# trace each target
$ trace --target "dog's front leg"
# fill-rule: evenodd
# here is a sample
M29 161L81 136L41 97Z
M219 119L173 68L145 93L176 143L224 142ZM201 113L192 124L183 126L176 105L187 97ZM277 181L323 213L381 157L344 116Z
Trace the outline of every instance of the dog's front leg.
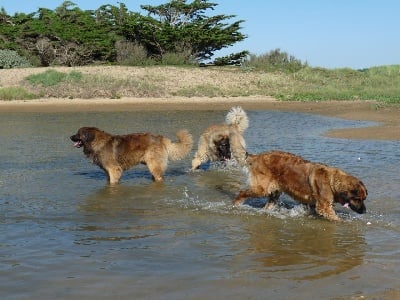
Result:
M318 214L331 221L339 221L341 220L336 214L333 207L333 202L329 201L318 201L317 200L315 209L317 213Z
M109 182L111 185L116 184L118 183L120 178L122 175L122 168L118 167L111 167L106 170L108 176Z
M201 160L200 158L196 156L197 157L193 158L192 163L192 171L196 170L197 169L198 169L201 164Z

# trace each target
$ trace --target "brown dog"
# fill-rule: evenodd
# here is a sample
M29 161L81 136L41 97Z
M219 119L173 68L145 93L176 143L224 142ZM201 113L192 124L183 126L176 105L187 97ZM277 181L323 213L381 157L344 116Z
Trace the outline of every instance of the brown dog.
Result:
M207 128L202 134L199 139L198 145L198 149L196 152L192 161L192 170L196 169L203 163L210 161L225 161L231 159L231 151L235 148L245 148L245 141L243 137L243 133L248 127L248 118L246 112L240 107L232 107L226 116L226 124L213 125Z
M186 130L182 130L177 133L179 143L174 143L169 139L159 135L154 135L150 133L138 133L123 135L112 135L95 127L81 127L76 134L71 136L70 139L75 142L74 146L78 148L83 147L84 154L95 164L104 170L107 174L109 183L113 184L118 183L123 171L128 169L140 163L146 164L155 181L162 181L164 173L167 170L168 160L181 160L191 151L193 142L192 137Z
M327 166L323 164L310 162L300 157L290 153L278 151L272 151L255 155L249 154L245 160L249 173L249 189L240 191L233 203L236 206L242 203L246 198L253 197L263 197L267 196L269 200L265 206L267 208L273 207L281 194L283 192L287 194L299 202L313 206L318 214L330 220L340 220L333 208L334 203L336 202L350 208L361 215L367 211L363 201L367 198L367 190L363 182L337 168Z

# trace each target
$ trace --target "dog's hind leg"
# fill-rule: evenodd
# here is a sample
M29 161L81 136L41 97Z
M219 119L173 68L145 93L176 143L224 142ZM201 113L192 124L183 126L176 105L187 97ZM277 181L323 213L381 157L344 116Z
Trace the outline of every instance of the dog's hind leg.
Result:
M163 177L165 172L167 168L167 164L166 160L160 159L155 160L154 158L146 162L148 168L151 174L154 181L163 181Z
M258 198L262 196L258 193L250 189L246 189L248 190L241 190L238 195L234 200L233 202L233 206L238 206L244 202L247 198Z
M271 192L268 196L268 200L265 205L264 208L267 209L273 209L275 207L276 203L278 200L281 194L281 192L277 191L273 191L275 192Z

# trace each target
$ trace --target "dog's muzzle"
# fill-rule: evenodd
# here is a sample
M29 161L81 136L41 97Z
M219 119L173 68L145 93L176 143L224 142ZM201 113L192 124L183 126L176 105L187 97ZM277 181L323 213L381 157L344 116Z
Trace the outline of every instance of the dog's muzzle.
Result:
M79 148L83 146L83 144L82 140L76 137L76 135L71 136L70 138L74 143L73 147L74 145L74 147Z
M344 206L342 207L349 208L354 211L360 214L362 214L366 213L366 207L364 203L362 203L359 207L352 204L350 200L349 199L345 199L345 204L342 205Z
M350 203L349 202L349 207L354 211L360 214L362 214L366 213L366 207L363 203L360 207L357 207L353 205Z

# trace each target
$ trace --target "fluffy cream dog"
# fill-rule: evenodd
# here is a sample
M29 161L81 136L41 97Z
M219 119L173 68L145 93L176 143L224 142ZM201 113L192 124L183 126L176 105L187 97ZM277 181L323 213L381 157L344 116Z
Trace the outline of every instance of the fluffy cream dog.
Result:
M238 107L232 107L227 114L225 120L225 124L212 125L205 130L199 139L197 152L196 152L192 161L192 170L196 169L203 163L210 161L225 161L231 159L231 152L236 148L244 149L246 146L243 136L244 131L248 128L249 122L246 112L241 107L237 106Z

